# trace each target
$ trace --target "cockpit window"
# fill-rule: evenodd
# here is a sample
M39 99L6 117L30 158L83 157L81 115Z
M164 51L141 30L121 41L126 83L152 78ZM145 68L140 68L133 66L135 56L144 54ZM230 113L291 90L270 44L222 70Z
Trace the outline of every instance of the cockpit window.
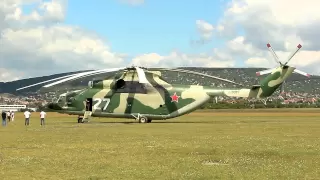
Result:
M65 97L66 96L59 96L58 101L57 99L57 103L62 102L63 102L63 101Z

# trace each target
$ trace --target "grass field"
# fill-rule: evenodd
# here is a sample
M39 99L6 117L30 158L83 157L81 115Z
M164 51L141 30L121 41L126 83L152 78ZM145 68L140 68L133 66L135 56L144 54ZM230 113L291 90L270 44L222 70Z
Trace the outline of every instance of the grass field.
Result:
M76 123L76 117L52 113L48 113L47 123L46 127L41 127L38 113L34 113L29 127L25 128L22 114L16 114L15 122L10 122L7 127L0 127L0 179L55 179L122 179L126 180L133 179L139 180L144 179L202 179L206 180L217 179L253 179L257 180L270 179L320 179L320 109L282 109L274 110L226 110L197 112L178 118L165 121L155 121L149 124L138 124L133 120L93 118L90 123L82 124Z

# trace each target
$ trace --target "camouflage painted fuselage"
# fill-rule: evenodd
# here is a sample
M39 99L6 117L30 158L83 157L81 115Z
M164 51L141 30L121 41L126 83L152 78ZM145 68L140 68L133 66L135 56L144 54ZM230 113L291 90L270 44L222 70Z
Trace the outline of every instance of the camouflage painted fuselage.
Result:
M92 117L105 117L132 118L139 114L145 116L149 119L155 120L168 119L190 113L209 101L212 97L219 96L239 97L248 98L264 98L273 94L282 83L286 79L290 76L295 68L290 67L279 68L265 78L260 84L247 89L242 88L232 89L227 89L193 85L169 84L161 78L160 72L146 72L147 79L151 84L142 84L138 83L138 77L135 71L127 71L119 77L104 80L94 81L88 89L67 93L61 96L55 107L51 106L52 109L63 109L57 112L70 114L83 115L86 107L85 102L87 98L92 98L93 102ZM125 84L117 87L117 80L123 79Z

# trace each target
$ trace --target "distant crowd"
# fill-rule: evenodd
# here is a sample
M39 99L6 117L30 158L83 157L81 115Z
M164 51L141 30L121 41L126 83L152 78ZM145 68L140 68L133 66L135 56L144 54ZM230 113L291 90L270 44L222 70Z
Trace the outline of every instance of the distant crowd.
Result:
M7 111L3 110L2 113L2 126L7 126L8 123L14 121L15 117L14 116L14 111ZM29 126L31 114L32 113L27 110L24 113L25 122L25 126ZM45 122L46 112L42 111L39 113L40 117L40 125L43 126L45 125Z

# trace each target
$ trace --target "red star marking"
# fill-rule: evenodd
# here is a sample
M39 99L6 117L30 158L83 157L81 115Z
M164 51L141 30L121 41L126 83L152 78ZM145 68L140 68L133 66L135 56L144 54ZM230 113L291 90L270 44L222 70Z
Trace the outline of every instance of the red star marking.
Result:
M180 96L177 96L176 92L171 96L170 96L172 100L171 101L171 102L175 102L173 101L178 102L178 100Z

